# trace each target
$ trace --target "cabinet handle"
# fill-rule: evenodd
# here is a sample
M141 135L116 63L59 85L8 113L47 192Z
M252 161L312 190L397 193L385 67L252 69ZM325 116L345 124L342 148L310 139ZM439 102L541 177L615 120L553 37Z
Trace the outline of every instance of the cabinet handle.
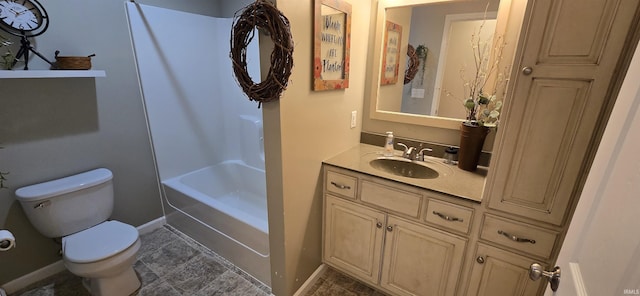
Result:
M438 216L443 219L447 221L456 222L456 221L461 222L463 222L463 220L462 218L458 218L445 215L441 213L434 211L433 210L433 214Z
M381 222L377 222L376 225L377 228L382 228L382 226L383 226Z
M485 262L485 260L482 256L478 256L476 259L476 261L480 264L484 264Z
M522 69L522 73L525 75L529 75L532 74L533 70L532 67L523 67Z
M340 189L351 189L351 187L347 185L345 185L339 184L333 181L332 180L331 184Z
M512 240L512 241L521 242L528 242L532 244L535 244L536 242L535 240L526 238L521 238L510 234L501 230L498 230L497 233L502 235Z
M387 231L389 232L393 231L393 226L390 225L386 227Z

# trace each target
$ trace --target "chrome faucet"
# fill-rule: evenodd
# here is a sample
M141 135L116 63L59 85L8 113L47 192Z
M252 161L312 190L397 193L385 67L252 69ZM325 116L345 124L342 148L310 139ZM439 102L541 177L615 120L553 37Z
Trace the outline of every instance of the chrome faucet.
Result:
M426 151L430 152L434 151L430 148L423 148L417 153L416 154L414 160L423 161L424 161L424 152Z
M404 147L404 151L402 157L407 159L420 161L424 161L424 152L426 151L430 152L433 150L430 148L423 148L412 157L412 155L417 148L413 147L409 147L406 145L402 143L397 143L397 145Z

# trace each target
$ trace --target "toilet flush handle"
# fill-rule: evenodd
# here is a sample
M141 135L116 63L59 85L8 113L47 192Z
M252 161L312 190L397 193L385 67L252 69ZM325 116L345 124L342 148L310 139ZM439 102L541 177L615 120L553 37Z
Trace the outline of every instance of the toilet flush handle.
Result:
M51 202L50 200L46 200L46 201L41 202L34 206L33 208L36 209L43 208L48 206L52 203Z

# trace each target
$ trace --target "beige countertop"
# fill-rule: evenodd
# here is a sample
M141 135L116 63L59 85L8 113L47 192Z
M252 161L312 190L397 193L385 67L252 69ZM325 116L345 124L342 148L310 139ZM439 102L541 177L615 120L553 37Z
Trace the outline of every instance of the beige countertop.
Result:
M338 167L394 181L466 199L477 202L481 201L485 183L487 169L479 166L476 172L470 172L459 169L457 166L445 164L441 158L426 157L424 162L421 163L440 172L440 177L432 179L418 179L399 176L381 171L372 167L369 163L372 160L383 156L383 147L370 145L362 143L335 156L325 160L324 163ZM395 155L399 157L402 153L399 151L395 151Z

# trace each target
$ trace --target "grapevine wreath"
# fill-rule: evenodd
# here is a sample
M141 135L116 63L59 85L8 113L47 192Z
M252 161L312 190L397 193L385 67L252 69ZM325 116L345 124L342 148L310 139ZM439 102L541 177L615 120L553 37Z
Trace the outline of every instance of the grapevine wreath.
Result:
M413 46L409 44L407 50L407 54L409 58L409 63L407 68L405 72L404 83L405 84L407 84L411 82L414 78L418 70L419 60L416 51Z
M234 15L234 23L231 34L231 47L230 56L232 60L235 77L245 93L251 101L257 101L259 109L262 103L278 100L282 92L286 89L293 64L293 42L290 30L289 20L272 4L266 0L258 0L243 9L239 15L240 11ZM247 65L247 46L255 36L255 28L269 35L274 44L270 59L270 66L267 76L259 83L255 83L248 74Z

